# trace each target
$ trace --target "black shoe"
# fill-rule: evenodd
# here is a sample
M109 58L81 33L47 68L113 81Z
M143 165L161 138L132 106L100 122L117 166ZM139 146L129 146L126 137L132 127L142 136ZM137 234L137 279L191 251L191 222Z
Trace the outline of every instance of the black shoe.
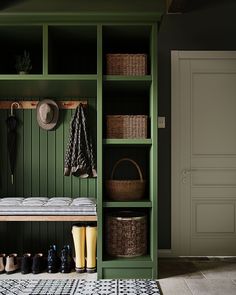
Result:
M45 267L45 261L42 253L40 253L36 254L33 258L32 269L32 273L34 274L38 274L44 271Z
M63 273L70 273L72 268L73 268L73 259L71 253L70 247L69 245L65 245L62 250L61 253L61 263L60 272Z
M27 253L23 254L23 256L21 262L21 272L22 274L26 274L31 273L32 269L32 258L30 253Z
M50 273L55 273L59 271L60 265L60 260L58 256L57 257L56 247L55 245L51 245L49 251L48 249L47 268L47 272Z

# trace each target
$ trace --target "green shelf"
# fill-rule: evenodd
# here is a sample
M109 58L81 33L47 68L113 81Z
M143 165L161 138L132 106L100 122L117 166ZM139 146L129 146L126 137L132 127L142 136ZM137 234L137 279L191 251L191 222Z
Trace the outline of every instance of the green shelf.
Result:
M22 81L27 80L41 80L46 79L44 78L47 77L42 74L27 74L23 75L15 74L7 74L5 75L1 74L0 76L0 80L24 80Z
M131 201L133 202L127 201L107 201L103 202L103 207L108 208L151 208L152 206L152 202L150 201L145 200L141 201Z
M62 74L58 75L54 74L48 74L46 76L48 80L69 80L86 81L96 81L97 79L97 75L95 74L84 74L76 75L78 74L73 75L67 74Z
M150 139L104 139L103 142L104 145L134 145L141 146L150 145L152 144L152 140Z
M104 87L104 91L105 97L108 97L113 98L117 96L118 98L121 97L133 98L135 102L138 93L138 97L147 97L147 100L148 99L150 91L150 87L152 83L152 78L150 75L144 76L128 76L104 75L103 78Z
M151 75L139 76L132 76L116 75L103 75L103 80L106 81L115 81L119 82L126 81L142 81L151 82L152 80L152 79Z
M105 267L115 268L116 267L122 267L127 268L134 267L132 268L139 267L151 267L153 266L153 262L150 256L151 255L142 255L144 256L132 257L117 257L119 258L113 257L105 256L102 262L102 266Z
M49 75L37 74L27 74L23 75L15 74L12 74L8 75L0 75L0 80L46 80L44 79L51 80L67 80L86 81L95 81L97 80L97 76L96 74L92 75L55 75L47 74Z

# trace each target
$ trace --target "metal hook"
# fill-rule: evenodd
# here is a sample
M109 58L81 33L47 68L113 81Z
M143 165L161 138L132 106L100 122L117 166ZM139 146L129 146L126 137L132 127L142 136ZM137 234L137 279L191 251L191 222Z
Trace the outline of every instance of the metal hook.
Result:
M20 104L17 102L13 102L11 105L11 116L14 116L13 112L14 106L15 104L17 107L18 110L20 108Z

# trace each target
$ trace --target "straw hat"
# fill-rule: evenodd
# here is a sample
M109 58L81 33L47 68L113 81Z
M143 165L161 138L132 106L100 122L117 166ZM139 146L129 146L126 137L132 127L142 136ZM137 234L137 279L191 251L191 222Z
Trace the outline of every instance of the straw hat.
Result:
M41 101L37 104L36 113L37 111L37 119L39 126L43 129L48 130L52 130L56 125L58 120L59 114L59 108L56 102L50 99L46 99Z

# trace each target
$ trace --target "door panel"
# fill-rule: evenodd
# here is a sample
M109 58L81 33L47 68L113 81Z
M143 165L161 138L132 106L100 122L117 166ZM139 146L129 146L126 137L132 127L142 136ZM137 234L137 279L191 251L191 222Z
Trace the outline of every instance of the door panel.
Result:
M235 97L236 93L236 74L228 73L195 73L193 66L191 66L192 72L192 105L191 109L192 113L192 155L236 155L236 150L236 101Z
M193 217L193 225L196 233L234 233L235 229L235 212L234 203L206 203L196 202L194 204L195 216L195 220ZM210 211L210 216L208 215Z
M172 226L173 250L178 255L236 255L235 209L236 201L236 51L227 56L227 52L215 52L211 55L208 51L204 57L204 52L194 52L185 59L185 52L172 52L172 94L172 135L172 156Z

